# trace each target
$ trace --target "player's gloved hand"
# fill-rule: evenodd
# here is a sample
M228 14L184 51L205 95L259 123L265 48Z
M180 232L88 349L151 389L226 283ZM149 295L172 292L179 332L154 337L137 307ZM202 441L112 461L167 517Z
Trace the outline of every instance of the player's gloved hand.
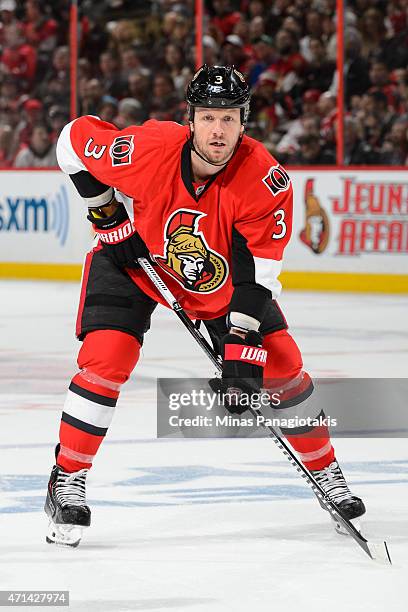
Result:
M262 337L260 333L252 330L247 332L245 339L236 333L228 333L221 339L221 354L223 359L222 372L222 392L228 396L224 398L224 404L228 411L235 414L241 414L247 410L249 406L248 398L254 393L259 393L262 385L264 368L266 363L267 351L262 348Z
M138 257L148 257L148 249L134 228L123 204L119 204L111 215L103 217L103 209L89 209L89 213L87 217L92 223L95 231L108 255L109 255L117 266L122 267L138 267L137 260Z

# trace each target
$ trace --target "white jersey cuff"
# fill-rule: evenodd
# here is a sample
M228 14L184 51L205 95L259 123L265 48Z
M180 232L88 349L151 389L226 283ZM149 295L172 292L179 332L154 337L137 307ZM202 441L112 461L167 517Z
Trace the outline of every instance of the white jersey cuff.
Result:
M240 328L244 330L251 330L258 331L260 324L258 320L250 316L243 313L237 312L231 312L229 315L229 326L232 327Z

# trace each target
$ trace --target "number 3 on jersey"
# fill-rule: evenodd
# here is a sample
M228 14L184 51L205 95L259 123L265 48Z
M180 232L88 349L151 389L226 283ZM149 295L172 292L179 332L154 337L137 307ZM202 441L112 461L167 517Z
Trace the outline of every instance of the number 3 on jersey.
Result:
M276 225L280 228L280 232L278 233L274 232L272 235L273 240L274 239L279 239L283 238L286 234L287 230L287 227L285 221L284 222L285 216L285 211L282 209L280 209L274 212L274 216L276 220Z

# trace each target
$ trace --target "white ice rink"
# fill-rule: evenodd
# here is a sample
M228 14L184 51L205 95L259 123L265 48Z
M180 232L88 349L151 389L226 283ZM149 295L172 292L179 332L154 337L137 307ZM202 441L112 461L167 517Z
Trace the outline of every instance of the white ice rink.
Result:
M0 282L0 589L70 590L70 610L95 612L153 611L254 612L357 612L405 612L408 608L408 444L406 439L335 440L335 450L354 491L363 497L368 510L363 528L368 536L387 539L394 563L393 567L375 565L351 539L337 535L307 487L270 440L155 440L155 379L159 376L207 376L212 370L172 313L159 308L153 318L153 328L146 338L141 362L124 390L107 438L102 446L88 480L88 500L93 511L92 524L78 549L58 548L45 544L46 518L42 508L59 425L60 413L67 384L75 369L75 357L79 344L73 337L78 291L76 284ZM407 377L408 358L408 298L395 296L344 295L286 292L280 302L304 356L305 366L313 376Z

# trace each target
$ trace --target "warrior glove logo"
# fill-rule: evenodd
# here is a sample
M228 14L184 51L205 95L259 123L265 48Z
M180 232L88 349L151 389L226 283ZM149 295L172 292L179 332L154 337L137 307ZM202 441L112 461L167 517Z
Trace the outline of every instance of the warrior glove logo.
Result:
M219 289L224 283L228 275L228 265L225 259L208 246L203 233L198 230L199 220L207 215L192 210L182 209L172 214L168 220L164 232L165 246L163 256L154 255L155 261L184 287L189 291L203 293L210 293Z
M134 136L132 135L118 136L113 142L109 150L109 153L112 160L112 166L125 165L129 165L132 161L131 157L134 150Z
M265 349L260 348L248 347L244 347L241 354L240 359L244 361L253 362L251 361L259 362L259 364L266 364L267 352Z

